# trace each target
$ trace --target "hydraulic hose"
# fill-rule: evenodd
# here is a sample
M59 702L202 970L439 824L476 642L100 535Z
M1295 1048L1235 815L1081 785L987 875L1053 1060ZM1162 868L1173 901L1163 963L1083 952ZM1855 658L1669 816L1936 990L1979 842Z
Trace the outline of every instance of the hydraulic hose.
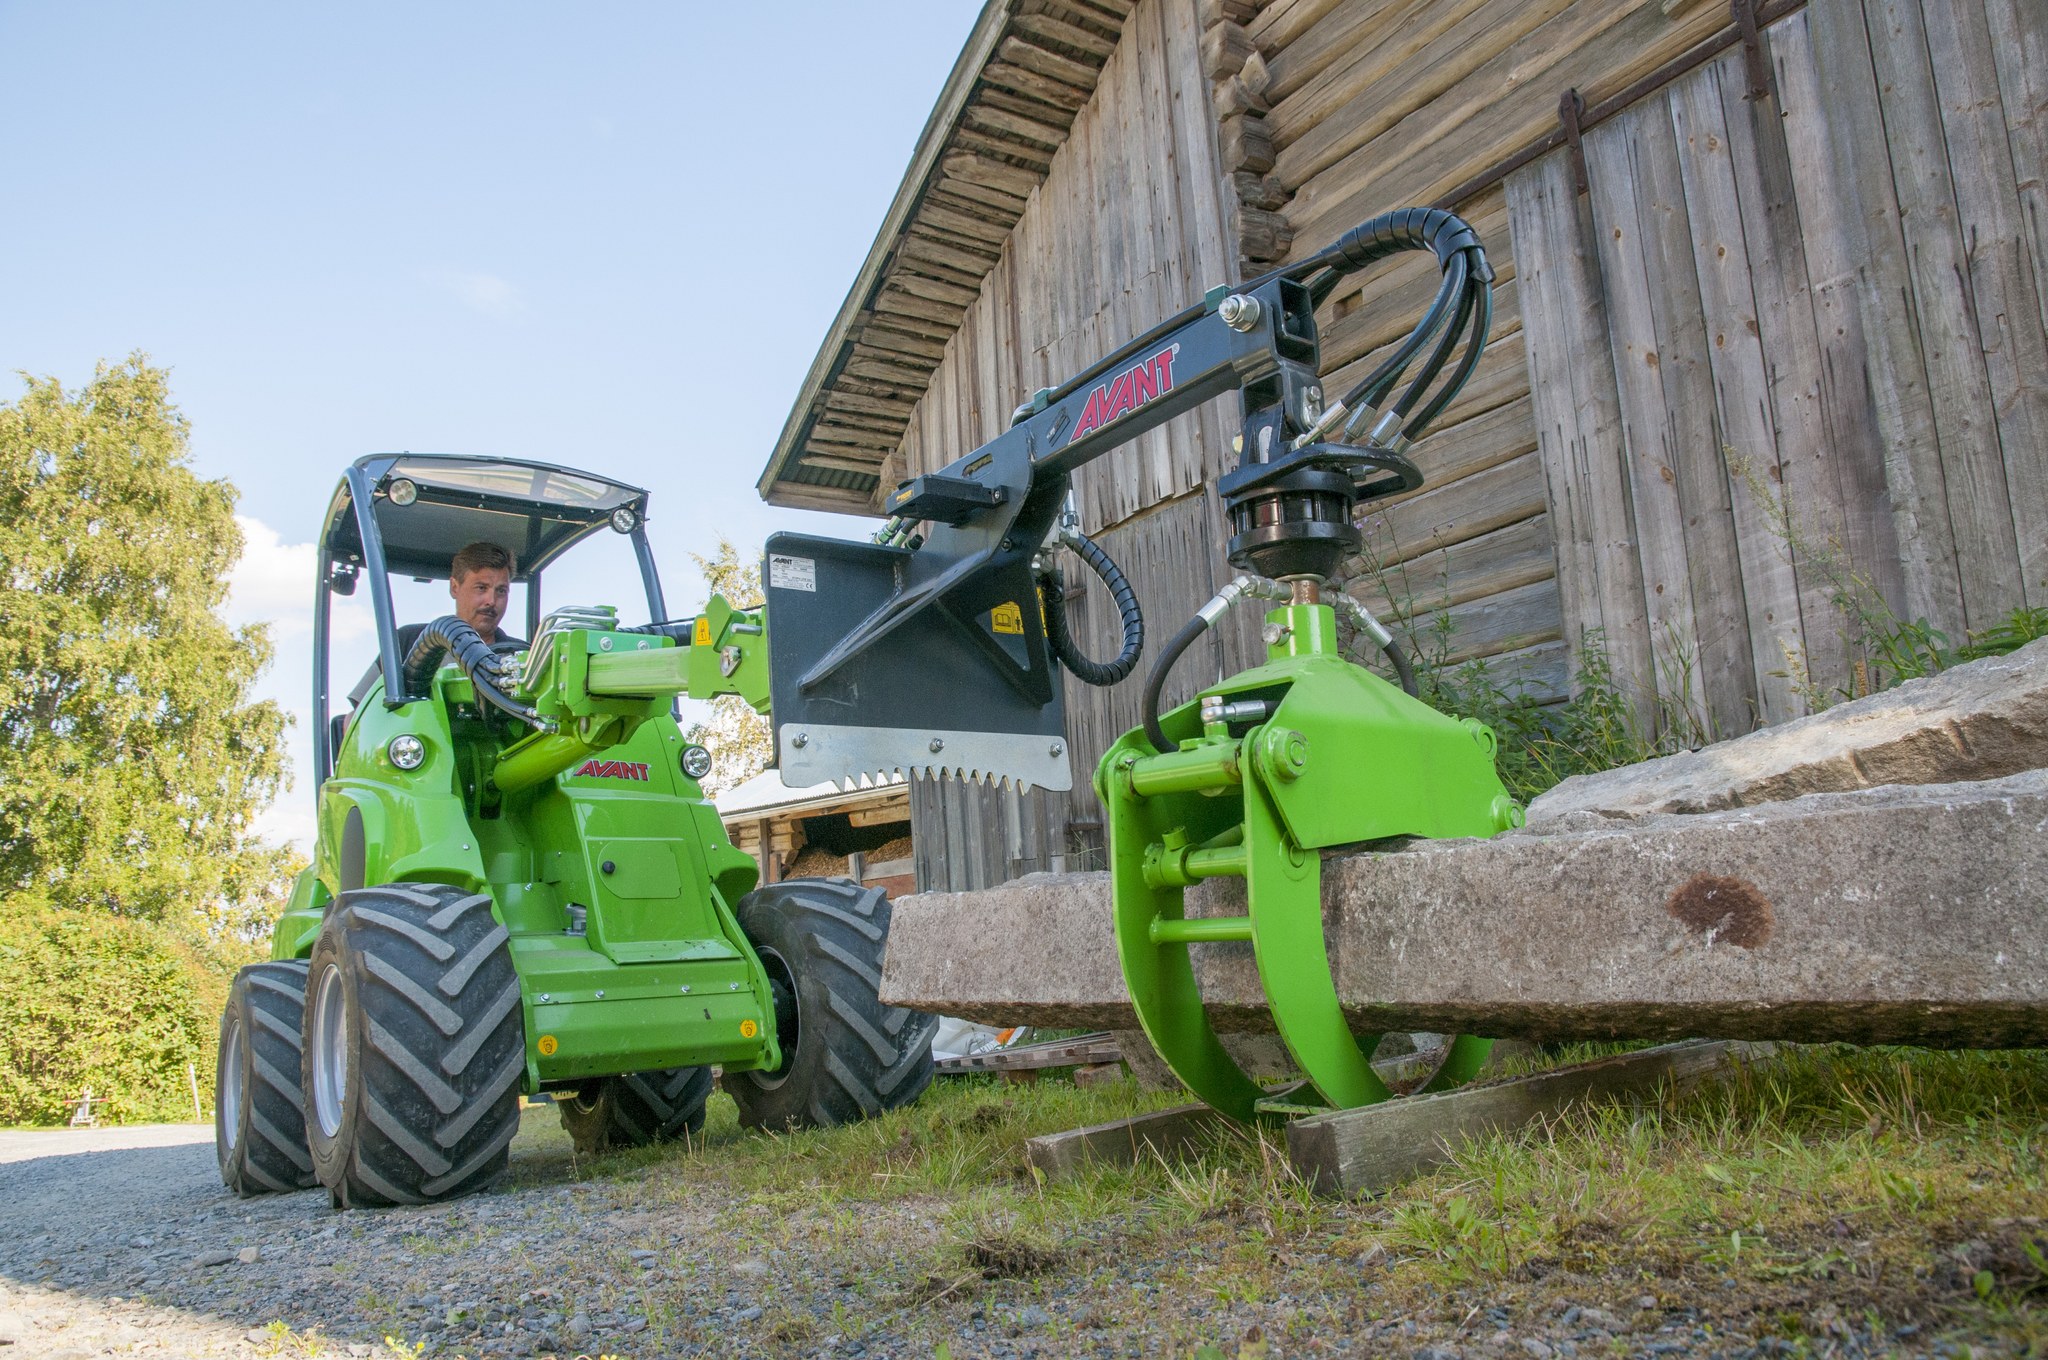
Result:
M1164 753L1175 749L1164 734L1159 719L1160 703L1164 685L1173 666L1190 645L1209 628L1212 619L1204 612L1196 615L1167 642L1158 655L1148 676L1143 694L1142 713L1144 730L1156 753Z
M453 615L440 617L425 626L403 662L402 679L408 693L421 693L450 652L469 678L478 699L536 727L545 725L537 711L514 700L503 690L496 652L470 625Z
M1402 689L1411 697L1419 697L1419 687L1410 661L1405 651L1398 642L1390 638L1382 647L1382 651L1387 657L1395 670Z
M1387 628L1363 605L1344 592L1338 592L1336 602L1353 620L1359 631L1372 639L1381 649L1395 670L1403 691L1412 697L1419 697L1419 687L1409 657Z
M1069 630L1061 577L1055 570L1045 577L1044 606L1050 644L1059 661L1080 680L1092 686L1107 687L1123 681L1135 668L1143 651L1145 631L1143 615L1135 592L1120 568L1098 544L1071 528L1061 535L1061 541L1071 548L1108 588L1117 607L1122 633L1122 650L1108 663L1094 661L1083 652Z
M1160 726L1159 711L1164 685L1173 667L1184 652L1241 598L1248 596L1284 601L1291 596L1288 588L1252 575L1238 575L1207 602L1165 645L1155 660L1144 689L1141 712L1144 729L1156 752L1164 753L1174 749Z

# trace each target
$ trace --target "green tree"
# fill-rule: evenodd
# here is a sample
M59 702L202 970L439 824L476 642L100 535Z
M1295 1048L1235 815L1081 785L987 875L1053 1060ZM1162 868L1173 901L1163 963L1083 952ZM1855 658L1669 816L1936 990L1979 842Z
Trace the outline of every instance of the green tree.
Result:
M715 796L747 780L767 767L774 754L770 721L737 696L726 695L711 699L712 716L709 722L691 725L685 738L710 750L716 760L711 774L703 781L706 792ZM756 560L742 560L733 542L721 537L711 557L691 553L711 592L721 595L737 609L759 608L764 598Z
M55 379L28 377L20 401L0 408L0 650L0 890L18 903L93 910L179 926L240 927L267 911L291 860L290 851L261 844L251 835L250 820L275 794L283 773L284 715L273 702L251 702L249 689L272 655L264 627L229 628L216 613L242 545L231 484L199 478L189 467L188 424L171 401L166 373L138 354L118 366L100 365L90 384L68 395Z

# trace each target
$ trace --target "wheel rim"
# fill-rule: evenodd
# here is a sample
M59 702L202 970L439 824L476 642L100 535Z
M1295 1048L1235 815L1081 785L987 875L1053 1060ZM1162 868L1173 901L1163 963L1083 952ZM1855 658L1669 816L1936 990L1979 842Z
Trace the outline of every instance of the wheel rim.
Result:
M771 948L760 948L758 952L768 977L776 1027L776 1035L782 1058L781 1064L771 1072L757 1072L750 1074L757 1085L764 1089L775 1089L785 1081L792 1067L801 1042L802 1023L801 1004L793 970L780 952Z
M318 984L311 1037L311 1081L315 1120L324 1137L334 1138L340 1130L347 1079L346 999L341 968L332 962L323 971Z
M243 1086L242 1068L244 1035L240 1021L237 1017L230 1024L219 1059L220 1070L219 1091L217 1099L223 1142L230 1153L238 1146Z

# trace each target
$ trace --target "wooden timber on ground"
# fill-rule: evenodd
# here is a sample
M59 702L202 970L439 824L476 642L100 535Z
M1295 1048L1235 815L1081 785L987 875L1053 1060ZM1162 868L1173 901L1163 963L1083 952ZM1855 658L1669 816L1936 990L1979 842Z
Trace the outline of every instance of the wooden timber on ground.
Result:
M1228 1124L1224 1117L1205 1104L1193 1103L1115 1121L1033 1138L1026 1143L1026 1164L1049 1180L1071 1175L1090 1165L1136 1165L1150 1157L1179 1159L1206 1146Z
M1732 1074L1743 1065L1772 1055L1775 1045L1735 1041L1686 1041L1578 1064L1491 1084L1307 1117L1287 1127L1288 1151L1295 1168L1318 1192L1336 1195L1369 1194L1414 1177L1450 1159L1464 1142L1550 1118L1577 1104L1654 1095L1660 1091L1685 1089Z
M1774 1044L1696 1040L1666 1045L1430 1096L1410 1097L1297 1119L1286 1127L1286 1142L1294 1169L1321 1194L1354 1195L1376 1192L1424 1173L1451 1158L1464 1142L1550 1118L1577 1104L1647 1097L1725 1077L1775 1052ZM1135 1166L1151 1158L1172 1161L1200 1154L1230 1127L1229 1121L1205 1104L1193 1103L1028 1140L1026 1163L1047 1180L1068 1176L1095 1165Z

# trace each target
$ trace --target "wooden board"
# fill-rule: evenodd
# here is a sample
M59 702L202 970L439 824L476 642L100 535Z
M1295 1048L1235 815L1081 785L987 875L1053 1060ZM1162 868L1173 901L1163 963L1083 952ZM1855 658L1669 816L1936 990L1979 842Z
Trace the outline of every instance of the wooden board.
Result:
M1690 1041L1643 1050L1485 1086L1399 1100L1296 1120L1286 1128L1290 1160L1303 1178L1321 1194L1348 1196L1374 1193L1424 1173L1450 1159L1465 1143L1531 1125L1575 1105L1621 1099L1649 1099L1731 1076L1775 1052L1773 1045L1723 1041Z
M1030 1139L1025 1146L1026 1165L1047 1179L1061 1179L1093 1165L1131 1166L1153 1158L1176 1162L1207 1147L1231 1126L1224 1117L1205 1104L1187 1104L1143 1115Z

